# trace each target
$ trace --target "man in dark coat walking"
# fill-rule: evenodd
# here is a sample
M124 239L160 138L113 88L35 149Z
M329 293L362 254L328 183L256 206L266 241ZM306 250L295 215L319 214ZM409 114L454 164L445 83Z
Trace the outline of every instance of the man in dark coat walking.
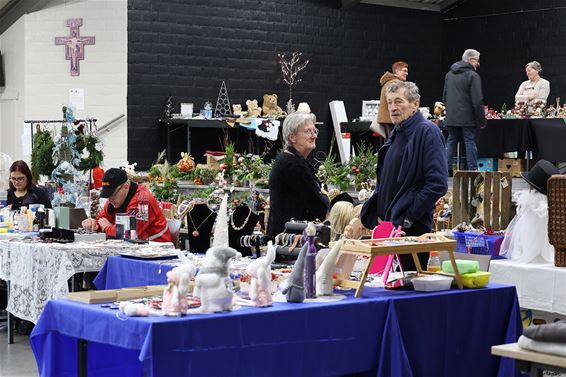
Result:
M473 49L468 49L463 53L462 60L453 64L445 77L443 99L446 106L446 117L444 123L448 130L447 150L448 164L448 170L452 170L452 162L458 147L458 142L462 141L466 151L467 170L477 170L477 149L475 141L477 126L483 127L486 122L480 76L476 71L480 64L480 53Z
M394 226L401 226L407 236L416 236L430 232L432 228L435 202L447 192L447 176L445 146L441 132L437 126L423 117L419 111L420 97L417 86L411 82L398 81L388 87L386 95L389 113L395 127L391 136L378 152L377 176L377 185L371 197L364 204L361 215L361 220L365 227L372 229L382 220L392 222ZM415 265L410 255L399 256L405 270L415 270ZM419 258L422 266L426 266L428 253L420 253Z

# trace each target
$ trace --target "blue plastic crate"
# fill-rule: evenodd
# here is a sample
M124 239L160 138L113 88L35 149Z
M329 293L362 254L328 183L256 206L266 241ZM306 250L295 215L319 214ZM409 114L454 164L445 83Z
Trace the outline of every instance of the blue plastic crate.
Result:
M500 235L489 235L473 233L457 232L453 232L454 237L457 242L456 251L458 252L476 254L498 256L499 252L504 236Z

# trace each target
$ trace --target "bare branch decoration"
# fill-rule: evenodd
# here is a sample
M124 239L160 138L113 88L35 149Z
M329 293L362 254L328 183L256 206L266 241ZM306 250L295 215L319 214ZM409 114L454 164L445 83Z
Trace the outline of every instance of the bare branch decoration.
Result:
M301 62L302 52L294 51L289 58L287 53L278 54L280 64L282 73L283 80L287 85L289 89L289 100L292 101L292 90L294 86L298 83L302 81L302 79L298 78L298 73L305 69L309 62L309 60L305 60Z

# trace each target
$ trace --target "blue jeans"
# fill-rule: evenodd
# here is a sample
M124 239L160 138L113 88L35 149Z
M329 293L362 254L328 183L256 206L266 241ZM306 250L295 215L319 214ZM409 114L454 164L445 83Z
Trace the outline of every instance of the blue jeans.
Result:
M447 152L448 161L448 170L452 172L452 163L456 154L458 146L458 142L463 141L466 153L466 162L468 170L477 170L477 160L478 156L477 149L475 142L476 131L476 127L455 127L449 126L448 129Z

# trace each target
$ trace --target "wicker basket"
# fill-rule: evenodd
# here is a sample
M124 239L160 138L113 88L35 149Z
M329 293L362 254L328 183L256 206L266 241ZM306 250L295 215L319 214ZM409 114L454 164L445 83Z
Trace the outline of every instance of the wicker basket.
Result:
M548 191L548 207L549 213L548 230L549 240L555 249L555 266L560 267L566 267L566 175L555 175L549 178L547 185Z

